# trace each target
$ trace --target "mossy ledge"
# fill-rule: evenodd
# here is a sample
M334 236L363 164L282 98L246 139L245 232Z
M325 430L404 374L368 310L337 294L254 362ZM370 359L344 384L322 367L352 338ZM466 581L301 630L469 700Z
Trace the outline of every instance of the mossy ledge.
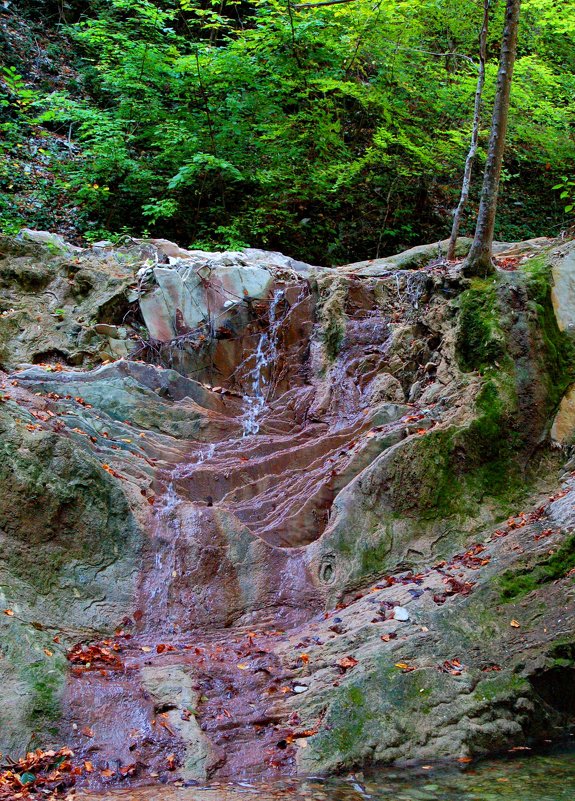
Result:
M552 581L563 578L575 567L575 533L566 538L554 553L530 565L515 569L508 570L500 577L501 599L506 602L520 599L534 590Z

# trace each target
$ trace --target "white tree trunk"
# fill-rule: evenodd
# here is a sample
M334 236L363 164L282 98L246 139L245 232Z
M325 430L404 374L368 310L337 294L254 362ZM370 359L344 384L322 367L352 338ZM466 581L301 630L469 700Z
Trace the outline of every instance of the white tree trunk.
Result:
M476 91L475 95L471 145L466 159L460 199L453 215L453 221L447 256L448 260L454 261L456 253L456 245L461 221L461 217L469 196L473 166L478 147L483 89L485 81L485 69L489 16L490 0L484 0L484 9L482 26L479 38L479 67Z
M517 45L518 24L521 0L506 0L505 20L491 131L477 223L473 245L464 265L464 275L486 276L494 272L492 257L492 247L497 203L507 128L511 85Z

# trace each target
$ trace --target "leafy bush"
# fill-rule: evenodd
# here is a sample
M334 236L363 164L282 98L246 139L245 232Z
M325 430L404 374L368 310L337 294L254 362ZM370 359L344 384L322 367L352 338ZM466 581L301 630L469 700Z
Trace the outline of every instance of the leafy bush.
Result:
M51 91L39 91L34 79L4 69L3 128L10 164L18 164L19 146L45 135L50 163L34 170L35 186L23 175L10 188L7 175L0 175L0 215L9 227L16 219L53 228L72 220L76 233L91 239L97 232L148 231L191 245L234 248L243 244L282 249L307 260L326 263L372 257L447 234L468 144L476 72L476 40L482 9L467 0L384 0L376 5L365 0L330 7L300 8L273 0L257 0L250 5L234 0L87 0L74 4L73 23L63 28L73 54L74 70ZM575 87L575 55L571 45L574 22L550 0L525 0L504 188L497 235L505 240L553 232L563 225L564 211L551 187L575 162L572 95ZM501 23L501 3L494 10L481 147L486 145ZM473 228L479 168L463 233ZM23 163L36 158L26 152Z

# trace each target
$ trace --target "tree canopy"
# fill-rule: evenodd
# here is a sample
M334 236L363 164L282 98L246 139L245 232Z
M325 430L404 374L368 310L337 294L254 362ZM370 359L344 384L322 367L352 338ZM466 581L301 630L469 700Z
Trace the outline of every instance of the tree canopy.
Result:
M16 39L5 45L1 100L3 165L0 169L0 217L5 230L23 223L40 227L74 226L73 236L94 240L119 234L148 232L201 248L252 246L280 249L313 262L333 263L380 256L408 245L448 237L471 134L483 12L481 0L366 0L308 7L279 0L88 0L66 4L30 2L19 4L21 17L42 28L41 45L46 64L26 63ZM575 173L575 0L523 0L496 238L508 240L558 233L570 224L568 185ZM494 96L505 2L492 3L477 165L461 233L473 233Z

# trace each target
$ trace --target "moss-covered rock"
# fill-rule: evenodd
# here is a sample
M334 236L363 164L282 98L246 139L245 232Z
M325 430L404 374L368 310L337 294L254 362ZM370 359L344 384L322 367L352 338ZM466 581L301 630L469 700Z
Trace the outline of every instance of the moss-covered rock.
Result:
M16 403L6 402L0 404L0 521L2 608L12 610L13 616L3 615L0 672L8 696L3 706L0 750L17 754L33 743L56 743L60 696L64 681L66 660L62 654L70 643L88 634L112 629L132 607L140 544L140 529L128 501L121 488L95 458L64 436L39 429L25 419Z

